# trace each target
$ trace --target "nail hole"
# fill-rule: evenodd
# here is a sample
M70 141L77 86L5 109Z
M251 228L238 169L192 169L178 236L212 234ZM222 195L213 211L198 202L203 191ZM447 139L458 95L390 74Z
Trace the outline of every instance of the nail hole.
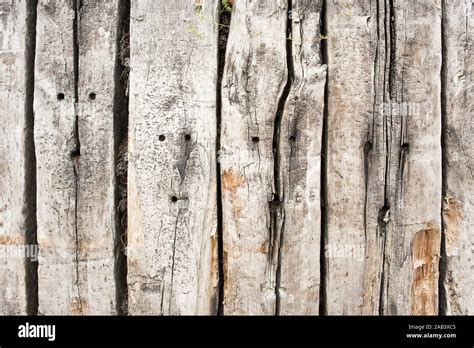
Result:
M365 156L368 156L371 151L373 147L373 146L372 142L369 141L364 144L364 152Z
M64 100L65 98L65 97L64 93L58 93L57 95L57 99L60 100Z
M163 142L164 140L165 142L166 137L164 135L160 135L159 137L159 141Z
M409 144L407 143L405 143L401 145L401 149L404 151L408 151L409 149Z
M254 144L258 144L260 140L260 138L258 137L254 137L253 136L252 141Z
M185 136L185 140L188 141L192 140L191 139L191 135L190 134L186 134Z
M91 100L95 100L96 98L96 94L94 93L90 93L89 96L90 101Z
M289 140L292 142L296 141L296 137L293 135L289 137Z
M172 202L174 203L178 201L178 198L176 196L172 196L171 199Z

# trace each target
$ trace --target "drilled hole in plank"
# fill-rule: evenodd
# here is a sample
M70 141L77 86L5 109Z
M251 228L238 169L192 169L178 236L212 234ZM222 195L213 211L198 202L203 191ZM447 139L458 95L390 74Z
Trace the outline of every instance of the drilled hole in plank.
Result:
M91 100L95 100L96 98L96 93L90 93L89 96L90 101Z
M260 138L258 137L252 137L252 141L254 144L258 144L260 142Z
M163 142L164 140L165 142L166 137L164 135L160 135L159 137L159 141Z
M57 100L64 100L65 98L65 97L64 93L58 93L57 96Z

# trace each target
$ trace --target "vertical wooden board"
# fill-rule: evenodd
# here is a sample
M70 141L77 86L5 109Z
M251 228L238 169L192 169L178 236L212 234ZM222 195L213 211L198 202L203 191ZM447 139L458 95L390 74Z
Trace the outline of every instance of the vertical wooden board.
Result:
M21 255L11 254L25 243L25 235L31 226L29 220L31 212L27 209L28 194L27 187L28 183L27 170L28 163L27 150L27 137L32 134L27 124L27 112L26 108L27 100L26 89L27 79L27 1L9 1L1 0L0 5L0 108L1 119L0 138L0 242L0 282L2 286L0 292L0 315L15 315L26 314L25 261Z
M131 47L128 212L128 261L129 313L134 314L211 314L217 311L217 268L216 139L216 93L217 77L218 1L146 1L132 1L131 18Z
M373 57L372 113L368 119L367 130L367 137L363 148L365 185L364 228L365 247L359 249L358 258L360 262L365 253L363 278L362 305L362 314L375 315L382 314L381 301L382 285L385 279L384 266L386 248L389 199L388 186L387 182L390 171L388 159L390 148L389 144L391 132L391 121L388 114L391 105L389 92L390 86L392 48L391 41L393 34L391 27L391 11L390 2L383 0L379 0L371 5L373 15L368 20L372 27L371 44L374 50Z
M291 44L292 52L293 81L284 112L282 117L279 144L280 148L280 156L279 163L282 198L283 214L280 260L281 271L279 289L279 315L310 315L319 313L320 272L321 209L320 194L322 136L324 105L324 95L326 79L326 66L321 64L322 54L321 50L320 23L322 1L304 0L293 1L293 6L291 14L292 30Z
M444 132L445 146L444 150L445 188L443 203L443 220L445 252L444 256L445 272L443 285L446 305L446 314L459 315L474 315L474 281L473 277L474 263L472 256L474 249L474 181L473 177L474 163L474 142L472 138L474 131L474 103L472 99L474 92L474 59L473 48L474 26L474 10L472 1L462 1L444 0L443 4L444 44L443 48L444 60L444 92L445 97Z
M78 286L76 244L77 233L76 216L76 177L72 155L76 152L75 125L74 37L73 32L75 13L73 0L63 1L39 0L37 12L37 45L35 73L35 95L34 99L35 119L35 142L37 161L37 214L38 228L37 235L40 252L38 271L39 314L67 314L80 312L82 302Z
M384 270L383 298L382 302L384 314L399 315L433 315L438 313L438 288L441 222L441 200L442 192L441 157L441 1L425 0L421 1L395 0L393 4L393 28L395 35L391 39L393 46L393 74L390 81L391 111L391 136L389 189L390 197Z
M272 315L276 313L276 281L279 235L276 218L277 201L274 174L275 168L273 148L273 138L278 105L287 81L286 49L287 1L261 1L239 0L234 5L227 47L226 61L222 85L222 120L220 159L221 164L225 283L224 288L224 314L249 314Z
M378 17L377 3L369 0L359 1L350 1L328 0L326 4L328 79L327 154L327 209L325 257L326 265L326 310L328 314L350 315L374 312L373 303L379 287L373 275L378 273L377 264L380 257L379 253L371 253L377 249L376 228L372 220L365 218L373 215L368 209L380 209L382 204L377 182L383 187L383 169L378 166L380 162L379 158L384 152L383 136L379 122L376 118L376 102L380 97L376 96L376 73L380 67L380 57L376 57ZM372 149L372 157L368 158L370 145ZM377 85L383 93L383 86ZM363 298L368 296L369 300Z
M79 60L78 83L78 131L80 146L80 155L77 159L78 190L77 194L78 262L79 286L81 293L83 312L89 314L116 314L116 288L114 268L115 258L114 252L117 233L116 228L115 170L114 147L114 117L119 118L119 110L114 110L117 52L117 34L119 19L119 0L96 1L92 0L82 0L78 28Z

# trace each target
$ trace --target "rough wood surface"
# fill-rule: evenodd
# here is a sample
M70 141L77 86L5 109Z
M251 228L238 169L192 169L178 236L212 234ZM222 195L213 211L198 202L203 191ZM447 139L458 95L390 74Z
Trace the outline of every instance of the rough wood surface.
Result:
M370 195L367 194L368 178L384 182L383 174L384 168L370 168L375 176L370 176L368 159L364 156L371 141L376 153L384 152L383 134L380 127L372 134L373 115L376 110L374 84L375 68L381 64L376 58L377 8L375 3L369 0L344 2L335 0L329 0L326 5L328 70L328 110L327 191L326 271L326 288L327 296L326 309L328 314L362 314L363 297L372 295L366 291L377 291L377 284L371 289L364 289L364 271L367 263L375 262L378 255L369 260L365 259L366 253L373 250L367 241L378 232L375 225L365 217L374 215L365 210L371 200L376 201L379 210L382 204L375 187ZM379 88L383 91L383 83Z
M279 138L280 156L279 160L282 215L280 258L279 302L279 315L319 314L320 273L321 209L320 193L322 136L323 130L324 97L326 78L326 66L321 64L322 58L320 28L322 1L306 0L293 1L291 13L292 34L290 39L291 49L292 84L282 117Z
M15 315L26 314L25 259L20 255L10 254L14 248L19 248L26 243L26 233L32 227L30 212L27 205L29 199L34 199L28 189L28 181L34 179L27 176L29 163L28 151L32 151L27 146L31 133L27 119L27 46L27 1L0 1L0 113L1 117L0 142L0 244L1 251L0 262L0 315Z
M376 4L369 1L344 3L336 1L328 3L329 107L328 124L328 248L343 248L345 252L328 258L327 305L329 314L436 314L438 310L438 265L440 249L441 155L441 84L440 80L441 58L441 8L439 3L428 1L411 2L401 1L380 1ZM372 67L366 62L374 62Z
M440 248L442 179L441 170L441 53L441 1L424 0L415 2L404 0L395 0L393 4L393 24L395 33L391 40L394 46L393 53L393 75L389 92L392 104L390 119L389 180L387 192L390 196L383 275L382 314L393 315L433 315L438 313L438 285Z
M103 314L122 314L128 308L130 314L176 315L184 314L265 315L331 314L400 315L473 314L474 188L472 73L473 1L467 0L187 0L180 1L130 0L0 0L0 252L35 242L36 232L40 251L38 271L27 259L0 254L0 314ZM127 261L121 251L127 245Z
M114 114L113 110L115 61L116 57L117 1L83 1L80 6L73 1L46 1L39 1L38 8L35 103L35 138L38 163L37 169L38 187L38 241L41 252L39 271L39 312L43 314L111 314L116 313L114 273L115 208L114 190ZM90 93L96 93L95 99L91 101Z
M82 0L79 11L78 34L79 57L78 74L78 120L77 124L80 147L80 155L77 159L78 190L77 195L77 221L78 237L77 241L79 284L86 314L113 314L117 313L116 302L115 264L117 239L117 211L115 169L116 132L118 127L115 121L120 121L120 110L116 109L116 96L121 94L115 90L121 86L117 84L117 46L118 24L120 23L119 0Z
M462 1L444 0L443 4L444 44L443 50L444 56L444 69L443 73L445 102L444 115L444 146L445 190L443 200L443 220L445 256L444 264L446 268L442 285L445 297L446 309L446 314L459 315L474 315L474 260L472 256L474 249L474 141L472 135L474 131L473 117L474 113L474 103L472 99L474 92L474 59L473 48L474 26L474 4L470 1Z
M148 0L132 2L131 17L131 48L128 213L128 259L129 313L134 314L211 314L217 311L217 262L216 148L216 96L217 74L218 1L187 1L181 2Z
M268 2L236 1L233 9L222 88L222 102L221 163L225 281L224 314L249 314L274 315L276 311L276 282L281 220L279 201L275 185L275 167L273 141L278 104L287 81L286 46L287 2L281 0Z

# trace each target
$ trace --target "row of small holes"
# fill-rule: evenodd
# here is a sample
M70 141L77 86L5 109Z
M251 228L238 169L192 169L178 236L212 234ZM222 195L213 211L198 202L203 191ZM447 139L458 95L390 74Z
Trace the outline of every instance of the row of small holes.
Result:
M65 94L63 93L58 93L57 95L57 99L60 100L64 100L65 98ZM96 94L94 93L90 93L89 95L89 99L91 100L95 100L96 98Z
M191 136L190 134L186 134L184 137L184 138L186 141L190 141L191 140ZM159 135L159 141L163 142L163 141L167 140L166 139L165 135Z

